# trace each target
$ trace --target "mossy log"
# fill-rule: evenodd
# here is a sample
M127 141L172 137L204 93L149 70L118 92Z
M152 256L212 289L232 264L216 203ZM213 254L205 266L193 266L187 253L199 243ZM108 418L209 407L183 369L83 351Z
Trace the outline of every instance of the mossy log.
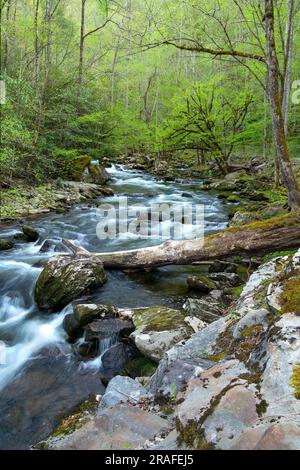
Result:
M93 253L93 257L99 257L105 268L114 269L135 269L156 267L168 265L187 265L203 261L208 261L216 259L223 259L228 257L261 254L286 249L300 247L300 217L296 215L286 215L281 217L277 217L263 221L254 222L246 225L233 227L201 239L178 241L173 240L167 241L160 245L152 247L126 251L102 253Z

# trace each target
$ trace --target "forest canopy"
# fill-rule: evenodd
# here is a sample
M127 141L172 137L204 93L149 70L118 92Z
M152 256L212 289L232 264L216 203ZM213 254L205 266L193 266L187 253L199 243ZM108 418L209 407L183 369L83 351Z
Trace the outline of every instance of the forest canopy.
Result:
M196 163L200 159L215 162L220 171L226 172L231 156L238 155L246 160L258 155L274 161L275 152L267 87L266 50L266 26L264 2L253 0L248 1L138 0L1 0L1 79L6 81L7 103L1 106L1 180L19 177L38 182L51 178L67 177L75 159L86 155L100 160L126 153L150 153L158 156L180 152ZM295 44L299 44L299 3L292 1L274 1L275 34L278 63L278 78L282 100L282 110L291 158L296 158L300 149L298 107L290 94L298 92L293 84L300 74L300 56Z

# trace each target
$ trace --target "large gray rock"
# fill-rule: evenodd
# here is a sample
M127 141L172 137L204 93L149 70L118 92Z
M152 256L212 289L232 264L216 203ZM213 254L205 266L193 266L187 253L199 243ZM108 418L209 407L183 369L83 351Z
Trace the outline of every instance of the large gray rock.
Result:
M123 376L115 376L109 383L105 393L101 401L100 405L100 409L110 407L123 402L129 402L135 404L145 400L151 400L153 396L140 384L134 380L129 377Z
M168 430L168 422L155 414L144 410L136 406L129 404L117 404L117 405L101 410L98 415L71 434L58 438L52 438L45 443L49 449L64 450L127 450L136 449L142 447L146 441L152 440L158 435Z
M172 368L176 361L180 360L182 364L189 363L192 367L206 368L207 361L204 359L212 353L218 338L224 331L226 327L226 323L224 318L222 318L217 321L207 326L207 327L192 335L189 340L179 343L166 352L155 373L152 377L147 388L152 392L158 395L164 394L167 395L170 393L170 382L167 378L165 384L164 378ZM176 385L179 389L179 384Z
M231 448L233 440L238 438L243 432L257 421L258 417L257 410L257 406L259 402L256 396L254 387L247 387L244 385L234 385L226 391L213 411L204 422L203 427L205 434L206 440L211 443L217 448L225 450Z
M207 414L215 402L224 395L224 391L231 385L243 385L247 383L244 379L239 378L248 371L243 364L236 360L230 360L216 365L202 372L199 377L193 378L189 381L188 386L184 394L184 399L178 408L178 418L180 425L184 428L192 422L199 423Z
M192 335L193 331L191 327L185 320L185 315L180 311L169 309L165 307L158 306L147 308L134 310L132 319L135 325L136 329L131 335L138 349L147 357L157 362L162 358L164 353L168 350L175 344L183 340L188 338Z
M98 259L91 256L83 256L74 258L70 256L58 256L51 259L45 266L37 281L35 288L35 299L38 305L41 309L58 310L64 307L73 300L79 297L89 290L103 285L106 281L107 277L102 264Z
M281 317L275 324L266 348L266 353L264 359L265 367L261 379L261 395L268 405L265 416L284 416L288 417L300 415L300 400L295 397L295 391L291 385L291 381L295 367L299 366L300 360L300 317L292 314L288 314Z

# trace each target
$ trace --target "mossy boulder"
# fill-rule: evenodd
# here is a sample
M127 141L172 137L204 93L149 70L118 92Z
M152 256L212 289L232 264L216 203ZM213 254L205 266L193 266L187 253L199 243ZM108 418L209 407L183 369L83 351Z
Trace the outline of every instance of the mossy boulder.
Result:
M79 181L82 179L85 169L88 168L91 163L92 159L90 156L80 156L78 157L73 159L72 162L69 167L69 176L72 180Z
M9 240L5 239L0 239L0 251L3 251L8 250L12 248L13 248L13 242Z
M40 308L55 311L62 309L69 303L75 299L78 298L91 289L100 287L106 282L107 277L102 264L99 259L91 256L84 256L75 258L68 256L56 256L46 264L36 283L35 290L35 300Z
M262 218L262 216L257 212L241 211L237 211L234 216L231 220L230 225L232 226L236 226L248 224L254 221L263 219Z
M93 183L96 183L102 185L106 184L109 180L110 179L109 175L104 167L103 167L98 164L94 164L91 162L88 167L88 175L87 179Z
M194 331L185 321L186 315L179 311L160 306L146 308L134 310L132 318L136 329L131 336L140 352L153 361L159 362L165 352L171 348L175 344L182 340L187 339Z
M203 275L198 275L196 276L191 276L187 278L187 282L189 289L197 291L203 293L208 293L213 290L217 289L217 284L207 276Z

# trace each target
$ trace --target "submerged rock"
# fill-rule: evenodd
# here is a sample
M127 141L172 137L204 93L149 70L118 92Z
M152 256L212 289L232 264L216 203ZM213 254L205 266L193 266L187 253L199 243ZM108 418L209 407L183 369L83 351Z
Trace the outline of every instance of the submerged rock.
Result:
M131 335L138 349L147 357L157 362L162 358L163 354L175 344L191 336L193 330L185 320L186 315L179 311L158 306L134 310L133 317L133 321L136 329Z
M13 242L7 239L0 239L0 251L8 250L14 247Z
M37 281L35 288L35 299L38 305L41 309L58 310L64 307L73 300L79 297L89 290L97 287L101 287L106 281L107 277L102 264L100 260L91 256L85 257L83 256L74 258L70 256L56 256L47 263Z

